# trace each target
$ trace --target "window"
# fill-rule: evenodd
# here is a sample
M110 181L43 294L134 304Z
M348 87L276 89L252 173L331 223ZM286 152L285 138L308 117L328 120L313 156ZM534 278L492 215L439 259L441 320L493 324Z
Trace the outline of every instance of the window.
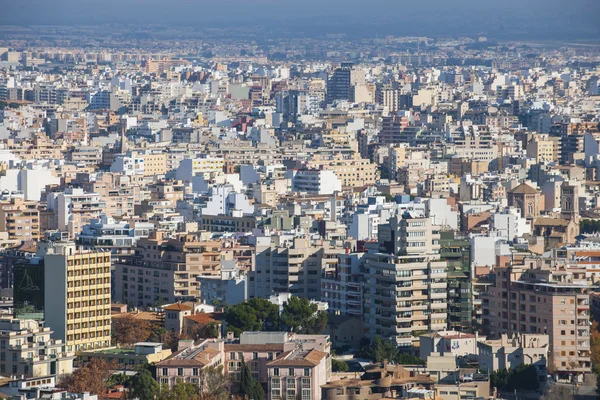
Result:
M294 368L289 368L288 373L289 376L294 376Z
M304 368L304 372L303 376L308 377L306 376L310 376L310 369L308 368Z
M183 368L178 368L177 371L177 375L179 376L183 376Z
M301 384L303 389L310 389L311 385L311 382L309 378L302 378Z
M336 395L344 395L344 388L337 388L336 391Z
M279 368L274 368L273 371L273 375L275 376L279 376Z
M311 400L311 393L310 389L303 389L302 392L302 400Z
M199 374L199 369L197 368L193 368L193 372L192 370L193 374L192 375L194 376L198 376Z
M295 390L296 385L295 378L291 377L288 377L286 381L286 386L289 391L289 389L293 389Z
M236 358L236 356L234 352L230 352L229 356L231 360L235 360Z
M258 354L257 352L253 352L252 354L252 358L253 360L257 360L258 358Z
M273 354L274 353L270 352L268 354L268 360L270 361L274 359Z

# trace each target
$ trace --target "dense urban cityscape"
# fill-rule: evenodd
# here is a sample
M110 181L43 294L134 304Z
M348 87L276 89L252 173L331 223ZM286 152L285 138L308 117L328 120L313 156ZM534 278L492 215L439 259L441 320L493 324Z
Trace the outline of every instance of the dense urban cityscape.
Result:
M492 19L487 32L451 35L434 34L394 35L384 23L380 32L338 33L322 28L300 34L297 27L209 27L167 24L115 23L0 25L0 399L308 400L419 399L455 400L532 399L596 399L600 369L600 172L600 31L584 27L562 27L565 39L544 39L527 27L525 13L512 22ZM435 13L432 24L445 17Z

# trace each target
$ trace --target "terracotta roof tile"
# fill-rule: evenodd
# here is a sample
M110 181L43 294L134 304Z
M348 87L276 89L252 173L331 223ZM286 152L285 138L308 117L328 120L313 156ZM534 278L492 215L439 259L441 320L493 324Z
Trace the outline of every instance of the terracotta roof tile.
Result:
M166 306L164 306L163 309L169 311L189 311L193 309L193 307L182 303L176 303Z

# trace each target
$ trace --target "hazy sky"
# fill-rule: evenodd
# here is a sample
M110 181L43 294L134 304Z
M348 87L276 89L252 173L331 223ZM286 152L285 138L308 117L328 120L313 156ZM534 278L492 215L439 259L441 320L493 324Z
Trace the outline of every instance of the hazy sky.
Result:
M123 23L178 24L198 27L231 26L265 26L276 31L288 29L305 32L340 32L370 36L378 34L410 34L451 35L468 33L489 32L508 35L512 32L544 38L543 35L573 37L600 38L600 0L389 0L215 0L211 1L201 0L0 0L0 24L72 24Z

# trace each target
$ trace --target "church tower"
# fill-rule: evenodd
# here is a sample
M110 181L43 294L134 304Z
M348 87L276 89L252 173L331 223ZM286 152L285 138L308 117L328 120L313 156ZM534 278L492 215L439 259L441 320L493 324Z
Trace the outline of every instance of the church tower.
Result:
M561 218L566 220L575 221L579 218L579 201L578 190L577 186L569 184L568 182L564 182L561 186Z

